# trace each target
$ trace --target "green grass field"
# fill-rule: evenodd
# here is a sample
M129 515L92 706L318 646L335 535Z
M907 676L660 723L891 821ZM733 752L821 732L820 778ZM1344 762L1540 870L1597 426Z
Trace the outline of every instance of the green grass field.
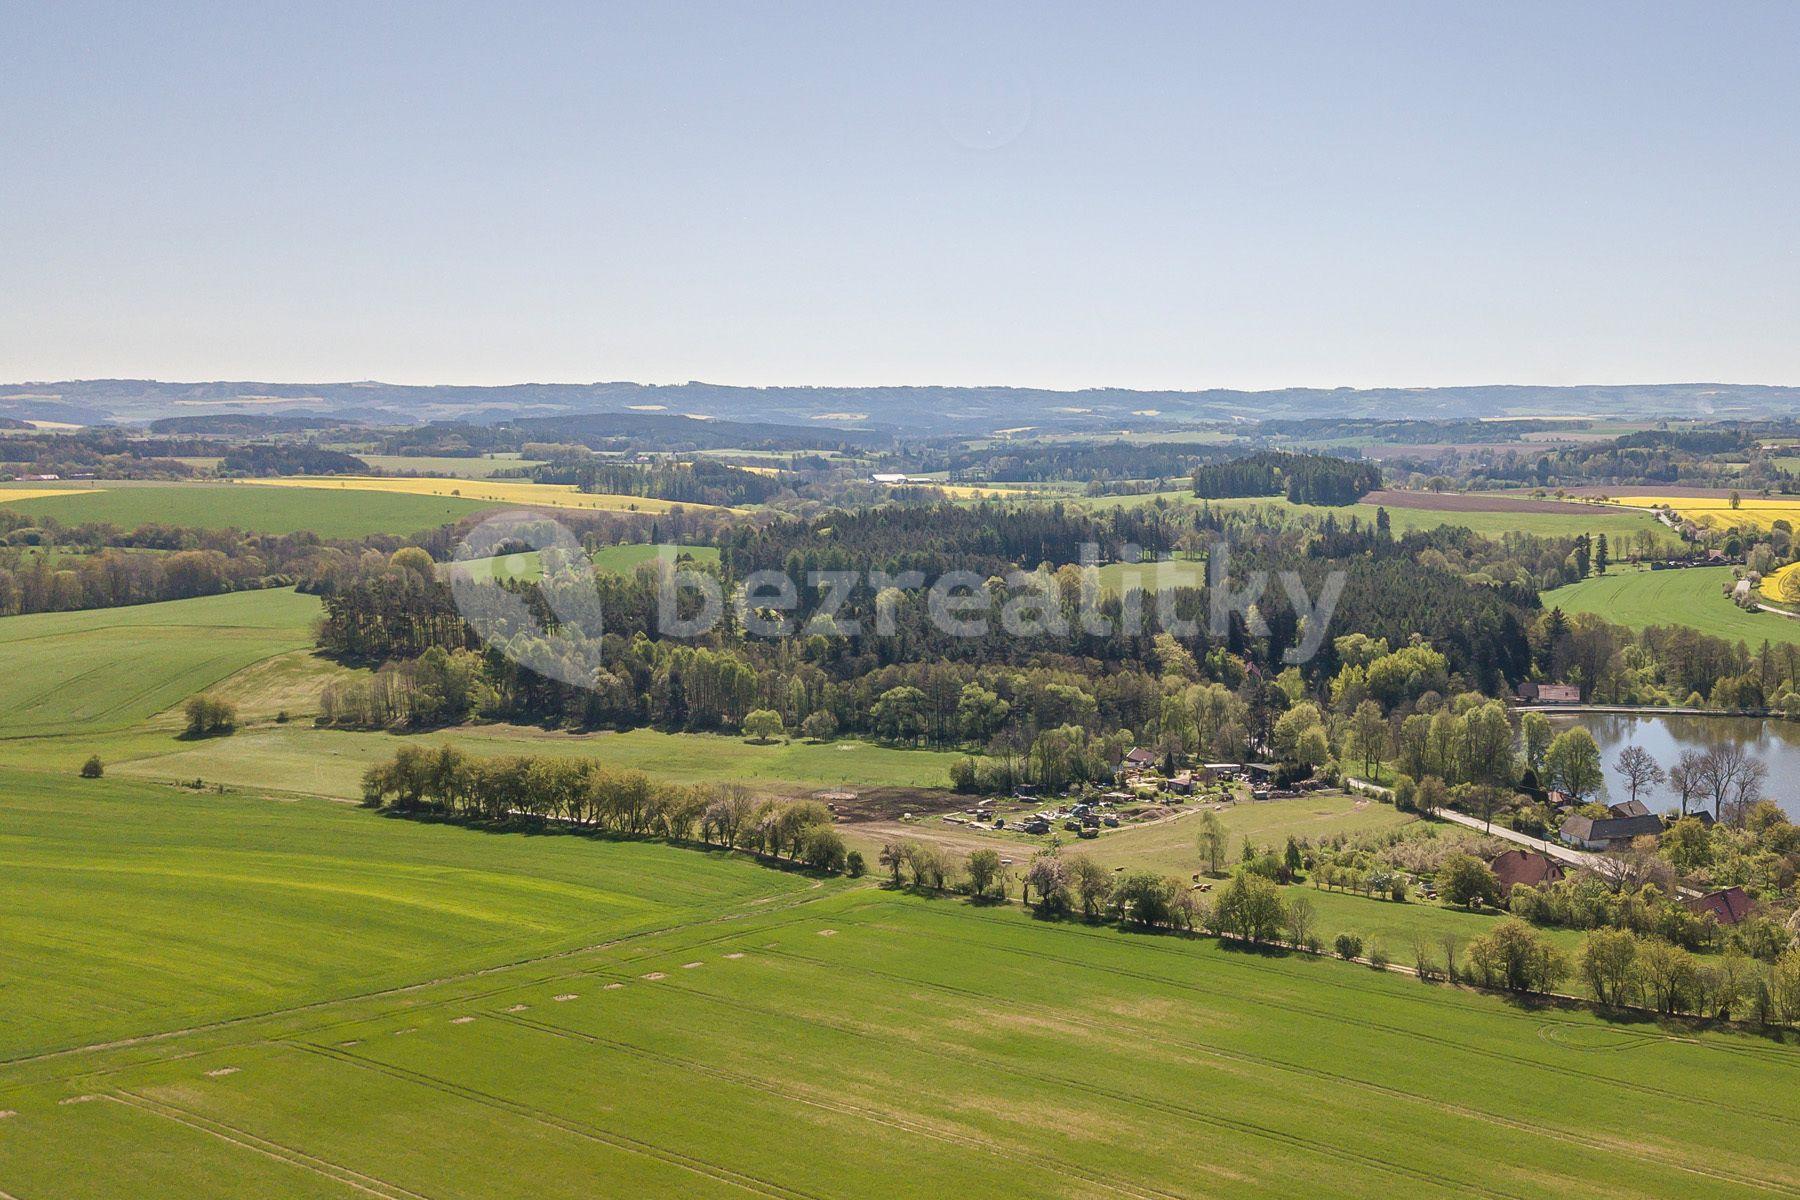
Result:
M981 907L805 878L694 850L556 836L524 837L401 822L340 805L219 800L115 783L11 778L2 789L6 1006L0 1055L0 1190L17 1197L693 1197L1077 1197L1398 1196L1585 1197L1783 1194L1800 1187L1793 1048L1735 1035L1606 1023L1582 1011L1535 1011L1345 963L1242 952L1207 941L1034 920L1015 906Z
M263 659L312 645L311 623L321 610L317 598L277 589L111 609L0 618L0 679L7 679L7 702L0 706L0 739L70 732L93 734L134 726Z
M360 778L368 766L391 757L400 746L450 743L476 755L535 754L589 758L678 782L742 782L759 791L789 793L833 787L946 787L954 752L898 749L848 740L817 744L800 741L755 745L735 736L669 733L645 728L622 733L562 734L515 726L473 726L417 735L327 730L297 724L256 728L199 743L181 742L172 735L131 734L115 743L93 742L115 773L159 780L201 779L238 788L351 799L360 796Z
M361 492L340 492L213 483L120 483L105 481L83 485L101 490L63 496L44 496L22 501L6 501L7 490L42 489L45 485L0 485L0 502L40 519L52 518L67 525L104 521L129 529L148 522L193 528L240 528L251 532L286 533L313 531L325 538L356 538L375 533L411 535L497 506L461 498Z
M1800 644L1800 621L1773 614L1740 610L1723 594L1723 586L1733 577L1728 566L1659 571L1619 569L1541 594L1544 608L1560 607L1566 612L1593 612L1619 624L1638 629L1651 625L1685 624L1711 636L1746 642L1753 648L1765 640Z

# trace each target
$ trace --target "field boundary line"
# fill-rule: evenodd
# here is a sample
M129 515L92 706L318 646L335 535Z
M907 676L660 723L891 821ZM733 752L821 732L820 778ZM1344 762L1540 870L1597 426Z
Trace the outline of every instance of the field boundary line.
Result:
M235 1146L305 1170L386 1200L432 1200L429 1196L366 1174L192 1111L127 1090L104 1097L126 1107L136 1109L208 1135Z
M755 1194L782 1200L827 1200L823 1196L749 1174L690 1155L564 1117L506 1097L494 1095L466 1085L335 1048L297 1041L284 1042L293 1049L343 1063L349 1066L438 1091L626 1152L636 1154Z
M1040 1084L1054 1084L1129 1108L1140 1108L1207 1127L1223 1129L1280 1144L1296 1150L1468 1194L1524 1200L1519 1194L1439 1175L1380 1157L1244 1120L1212 1114L1190 1106L1128 1093L1070 1078L1022 1068L999 1056L979 1055L988 1068ZM763 1015L785 1015L776 1010L700 990L681 984L665 982L660 984L720 1006ZM913 1043L907 1049L922 1055L966 1065L972 1060L972 1052L943 1050ZM811 1014L805 1019L852 1036L867 1036L869 1031ZM820 964L834 970L837 964Z
M1645 1038L1663 1043L1691 1046L1711 1052L1749 1057L1764 1062L1800 1058L1800 1049L1780 1043L1756 1047L1743 1047L1698 1039L1689 1035L1659 1029L1635 1031ZM1391 993L1339 979L1308 981L1355 994L1393 996L1416 1008L1441 1003L1440 999L1424 991ZM1555 1024L1567 1027L1579 1027L1578 1023L1554 1013L1526 1013L1505 1006L1482 1013L1532 1025ZM1261 962L1254 961L1254 953L1243 943L1234 943L1244 948L1243 953L1224 960L1246 970L1286 979L1292 978ZM1056 926L1057 931L1074 936L1105 941L1106 937L1081 924L1061 923ZM1153 935L1140 943L1147 951L1185 961L1183 953L1164 943L1160 944ZM986 919L978 914L955 909L933 908L933 913L979 923ZM1489 989L1457 989L1451 990L1450 995L1490 996L1503 999L1505 993ZM1664 1092L1667 1098L1688 1102L1702 1101L1724 1107L1732 1107L1724 1102L1686 1094ZM1206 991L1198 985L1184 983L1162 976L1144 974L1137 977L1162 981L1191 990ZM1332 962L1335 956L1327 954L1285 950L1325 964ZM1080 960L1066 960L1052 956L1053 960L1103 970L1119 970ZM1783 1123L1800 1126L1800 1120L1759 1112ZM870 922L846 915L843 920L870 928L879 928ZM1044 952L1005 947L1010 952L1028 955L1040 955ZM901 902L887 894L882 902L899 909ZM964 945L984 946L988 944L958 937ZM1406 968L1399 968L1400 972L1415 978L1417 974ZM1585 1005L1579 997L1562 997ZM1518 1059L1531 1064L1538 1060Z
M1048 1155L1022 1155L993 1138L934 1129L930 1125L846 1099L832 1102L768 1080L696 1060L504 1012L494 1012L492 1016L548 1035L613 1048L630 1056L710 1076L799 1104L855 1117L915 1135L987 1153L1027 1166L1048 1166L1053 1173L1077 1179L1124 1195L1175 1200L1185 1195L1145 1185L1128 1183Z
M1544 1137L1605 1155L1626 1154L1647 1166L1676 1169L1723 1182L1800 1196L1800 1186L1787 1182L1631 1152L1613 1141L1545 1126L1364 1079L1242 1051L1211 1046L1159 1030L1155 1035L1164 1043L1204 1057L1290 1073L1436 1109L1445 1114L1491 1124L1510 1131ZM1034 1011L1097 1032L1110 1031L1106 1023L1065 1012L1040 1003L908 976L873 967L829 962L790 951L764 949L762 953L795 960L826 971L849 970L914 987L921 987L1016 1010ZM686 985L673 984L674 989L698 996L708 995Z
M1703 1103L1747 1116L1788 1125L1800 1125L1800 1119L1762 1110L1749 1109L1710 1097L1700 1097L1497 1050L1447 1036L1308 1006L1290 1001L1282 1001L1288 1010L1349 1026L1379 1030L1510 1063L1584 1079L1618 1089L1632 1091L1684 1104ZM1150 972L1136 971L1022 947L981 942L949 934L940 935L958 943L1077 968L1139 980L1204 995L1222 995L1217 990ZM1239 958L1227 960L1250 971L1280 975L1264 966ZM1330 980L1329 985L1367 994L1370 990ZM844 918L845 923L861 925L865 928L880 928L853 918Z
M781 902L753 909L739 908L698 921L686 920L620 935L608 940L419 981L188 1026L0 1059L0 1069L49 1061L60 1058L117 1050L350 1004L381 999L598 952L640 940L705 925L777 912L841 893L828 892L814 893L809 891L782 898Z

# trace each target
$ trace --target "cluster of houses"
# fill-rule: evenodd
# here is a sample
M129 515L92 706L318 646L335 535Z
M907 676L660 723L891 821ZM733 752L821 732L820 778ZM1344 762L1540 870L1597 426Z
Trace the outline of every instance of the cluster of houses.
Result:
M1161 769L1162 760L1155 752L1136 746L1124 756L1119 769L1120 786L1139 796L1168 793L1178 797L1192 796L1199 790L1215 784L1243 783L1248 785L1254 799L1284 798L1324 786L1314 781L1301 781L1284 790L1274 787L1278 767L1274 764L1249 762L1210 762L1177 766L1170 774Z
M1520 847L1507 850L1495 856L1488 864L1498 881L1501 901L1509 899L1514 888L1521 885L1543 887L1565 879L1567 869L1561 862L1539 851ZM1753 901L1741 887L1733 886L1704 894L1690 896L1684 902L1690 911L1702 916L1710 914L1720 926L1735 926L1751 914Z
M1662 560L1654 560L1649 563L1650 570L1672 570L1690 567L1725 565L1744 562L1743 556L1732 556L1717 548L1710 548L1687 557Z

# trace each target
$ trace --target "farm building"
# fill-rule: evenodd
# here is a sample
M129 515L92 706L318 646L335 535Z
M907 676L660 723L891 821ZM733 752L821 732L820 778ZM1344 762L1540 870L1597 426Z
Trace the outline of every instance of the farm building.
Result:
M1579 686L1570 684L1540 684L1527 681L1518 686L1517 693L1520 701L1526 703L1553 704L1579 704L1581 699Z
M1639 817L1598 819L1576 815L1565 820L1559 832L1560 839L1566 844L1590 851L1602 851L1627 845L1636 838L1642 836L1659 836L1663 830L1661 820L1653 815Z
M1733 886L1689 900L1686 907L1700 916L1711 912L1720 925L1735 925L1749 916L1752 904L1751 900L1741 887Z
M1124 766L1128 769L1146 769L1152 767L1157 763L1158 759L1155 753L1141 747L1134 747L1124 755Z
M1625 819L1643 817L1652 815L1650 810L1643 802L1636 800L1629 800L1613 804L1608 807L1609 814L1615 818Z
M1560 881L1565 873L1561 864L1543 853L1523 848L1506 850L1490 861L1489 865L1499 883L1502 897L1508 897L1515 886L1526 884L1536 887Z

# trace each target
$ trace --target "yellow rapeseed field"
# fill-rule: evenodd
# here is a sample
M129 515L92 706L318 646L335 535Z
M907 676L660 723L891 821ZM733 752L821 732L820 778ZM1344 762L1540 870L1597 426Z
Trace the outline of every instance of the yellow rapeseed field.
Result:
M1800 567L1800 562L1788 564L1769 573L1763 577L1760 589L1766 599L1776 602L1789 603L1782 593L1782 585L1786 577L1795 574Z
M668 500L624 495L580 492L574 485L547 484L502 480L478 480L454 478L342 477L294 477L262 478L243 481L245 485L382 492L447 497L520 506L614 511L665 512L678 505ZM717 506L685 503L684 509L709 509Z
M1741 497L1739 508L1733 509L1727 497L1640 496L1622 496L1613 498L1617 504L1639 507L1670 506L1678 514L1699 526L1715 528L1752 528L1763 530L1771 528L1776 520L1784 519L1800 530L1800 497Z
M32 500L47 497L89 494L101 489L87 488L23 488L5 487L0 489L0 502Z

